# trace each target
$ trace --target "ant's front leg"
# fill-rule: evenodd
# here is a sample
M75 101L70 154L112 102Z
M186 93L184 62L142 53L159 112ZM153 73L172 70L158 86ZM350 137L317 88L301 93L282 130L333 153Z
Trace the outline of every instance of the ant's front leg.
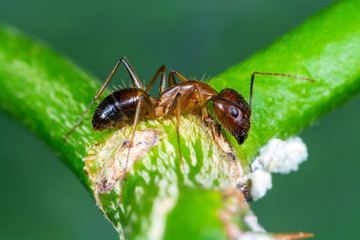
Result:
M212 136L217 145L222 149L216 140L215 134L215 130L213 124L212 125L208 118L208 114L206 108L206 102L205 104L204 99L200 90L198 86L197 85L195 90L198 92L198 93L200 104L201 109L202 113L202 119L205 119L211 131Z

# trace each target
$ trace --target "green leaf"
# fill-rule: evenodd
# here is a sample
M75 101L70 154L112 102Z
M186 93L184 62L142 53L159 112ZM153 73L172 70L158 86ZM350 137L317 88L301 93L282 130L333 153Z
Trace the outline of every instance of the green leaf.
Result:
M247 174L251 163L261 147L274 137L284 139L296 134L328 111L347 100L360 91L360 29L359 0L350 0L339 2L313 17L296 29L246 61L232 67L209 83L217 89L232 88L249 97L249 78L254 71L284 73L315 79L315 83L282 77L256 76L253 95L252 124L248 139L244 145L238 146L234 138L224 131L231 144L236 150L236 155L240 165L218 150L206 127L198 117L189 114L181 119L180 132L181 150L184 158L182 166L178 153L174 119L142 121L138 129L135 142L142 139L143 130L156 129L155 135L160 143L152 145L145 155L130 166L122 196L122 204L119 204L122 180L114 177L114 164L124 164L125 157L116 162L116 152L121 149L122 143L131 131L131 127L96 134L91 132L90 114L64 144L63 138L79 117L100 86L96 80L43 45L30 40L14 29L2 26L0 30L0 86L2 90L0 97L0 107L26 125L54 149L93 194L99 206L121 235L133 239L151 237L155 239L191 238L196 239L227 239L229 224L234 224L238 230L248 231L252 229L242 218L250 212L247 207L238 203L236 211L229 213L230 205L237 201L241 203L236 194L226 197L222 190L234 186L235 173ZM98 191L109 180L113 181L115 185L105 191ZM98 154L105 150L106 158ZM87 175L83 171L85 158Z

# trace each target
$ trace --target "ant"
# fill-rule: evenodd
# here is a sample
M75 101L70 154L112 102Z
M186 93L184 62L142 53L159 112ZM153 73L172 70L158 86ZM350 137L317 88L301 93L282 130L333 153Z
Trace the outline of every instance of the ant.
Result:
M239 145L243 144L247 138L250 127L250 122L253 90L253 86L255 75L271 75L295 78L315 82L311 79L286 74L255 72L251 76L249 104L244 97L236 91L230 88L224 89L219 93L209 85L203 82L193 80L189 80L177 71L171 70L168 76L168 83L169 87L166 90L166 68L164 65L159 68L145 89L138 76L129 63L125 58L121 58L117 63L106 80L100 88L78 121L74 126L67 134L64 139L65 142L72 132L79 126L85 115L95 101L99 99L104 90L112 79L121 63L123 63L130 76L134 86L133 88L127 88L115 91L104 99L97 107L93 116L92 123L94 131L101 131L117 127L124 126L129 123L133 123L134 126L127 143L129 148L125 166L125 174L126 172L130 151L132 146L137 124L141 118L147 118L156 119L162 117L166 119L176 115L176 127L179 156L182 162L179 135L179 121L182 114L189 113L201 109L202 117L209 123L206 104L211 101L216 115L221 124L234 136ZM161 80L160 87L160 95L157 100L152 96L147 93L160 75ZM177 84L175 79L175 74L182 82ZM123 182L122 189L126 178L126 173ZM213 137L216 136L212 130Z

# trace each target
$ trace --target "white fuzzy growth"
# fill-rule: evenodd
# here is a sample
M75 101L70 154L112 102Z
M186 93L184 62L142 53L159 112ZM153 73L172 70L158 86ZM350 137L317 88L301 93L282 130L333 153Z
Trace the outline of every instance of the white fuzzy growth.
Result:
M257 200L261 198L266 194L267 190L271 189L272 187L272 178L270 173L261 169L258 169L249 175L249 179L251 180L251 195L253 199L253 200Z
M265 233L265 229L258 223L258 220L255 214L251 211L250 210L248 214L244 216L244 220L249 227L250 227L253 232L261 232Z
M289 173L292 171L297 171L299 165L307 159L308 155L306 146L300 137L292 137L285 141L275 138L270 140L267 145L261 148L260 152L260 156L254 161L253 169L258 168L257 164L260 164L256 161L260 161L266 171L273 173L280 173L284 174Z
M239 240L272 240L274 239L269 236L263 233L247 232L243 233L236 239Z
M270 173L281 173L283 174L298 170L299 164L306 160L308 156L306 145L305 145L300 137L292 137L285 141L275 138L270 140L265 146L261 148L259 157L256 158L252 164L252 173L248 177L251 181L251 194L254 200L261 198L266 194L266 191L272 188L271 175Z

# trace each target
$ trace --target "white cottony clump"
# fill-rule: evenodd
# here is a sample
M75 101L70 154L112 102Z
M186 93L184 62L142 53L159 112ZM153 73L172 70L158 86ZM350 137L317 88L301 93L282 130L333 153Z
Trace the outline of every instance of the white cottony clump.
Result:
M256 158L252 164L252 173L248 177L249 180L251 180L251 193L253 200L257 200L265 195L267 190L271 189L272 185L271 178L271 173L283 173L283 174L298 170L299 164L306 160L308 156L307 148L300 137L292 137L285 141L275 138L270 140L265 146L260 149L260 155Z
M261 148L259 157L255 160L252 166L253 170L260 168L259 164L260 162L265 170L274 173L288 173L292 171L297 171L299 164L306 160L308 156L307 148L300 137L292 137L285 141L275 138L270 140L265 146Z
M269 235L262 233L249 232L245 232L241 234L237 239L238 240L272 240L274 239L269 236Z
M253 200L257 200L261 198L266 194L267 190L271 189L272 187L272 178L270 173L261 169L259 169L253 172L248 176L251 181L251 195Z
M261 233L261 232L265 233L266 232L264 228L258 223L258 220L255 214L251 211L250 211L243 218L247 225L251 228L252 232L257 232Z

